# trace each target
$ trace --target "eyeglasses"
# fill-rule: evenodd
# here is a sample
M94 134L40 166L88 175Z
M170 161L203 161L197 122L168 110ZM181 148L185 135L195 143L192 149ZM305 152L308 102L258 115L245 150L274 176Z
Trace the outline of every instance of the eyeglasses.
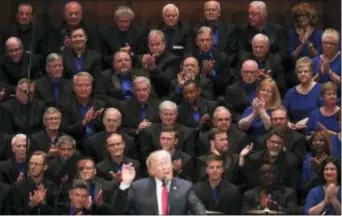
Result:
M39 166L43 166L44 164L45 163L41 163L29 162L29 166L36 166L34 167Z
M268 140L268 142L270 142L272 144L283 145L284 143L285 142L274 140Z

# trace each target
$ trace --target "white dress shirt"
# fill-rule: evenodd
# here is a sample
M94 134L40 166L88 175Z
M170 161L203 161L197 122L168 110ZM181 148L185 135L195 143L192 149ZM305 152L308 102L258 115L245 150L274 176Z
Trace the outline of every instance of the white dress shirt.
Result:
M158 205L158 211L159 215L162 215L162 188L163 184L162 181L156 178L155 177L156 185L156 194ZM167 191L169 192L170 187L170 183L172 182L168 181L167 184Z

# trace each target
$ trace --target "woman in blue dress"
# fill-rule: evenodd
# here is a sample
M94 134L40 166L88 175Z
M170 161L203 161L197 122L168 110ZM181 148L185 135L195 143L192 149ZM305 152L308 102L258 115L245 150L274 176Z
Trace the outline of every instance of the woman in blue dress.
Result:
M320 175L321 181L321 185L318 186L310 190L309 194L308 194L305 202L304 209L305 214L310 215L341 215L341 189L340 185L341 181L341 168L338 160L333 158L328 158L322 163L322 167Z
M336 158L337 159L341 160L341 112L337 112L336 114L338 122L340 127L340 132L339 130L338 134L331 136L332 152L332 156Z

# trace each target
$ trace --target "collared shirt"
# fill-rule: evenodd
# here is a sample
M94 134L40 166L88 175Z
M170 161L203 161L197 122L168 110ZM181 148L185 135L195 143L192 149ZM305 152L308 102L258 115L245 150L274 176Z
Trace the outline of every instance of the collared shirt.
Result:
M88 191L89 191L89 195L91 196L93 201L95 201L95 183L96 182L92 181L89 186Z
M265 61L261 62L257 62L258 64L258 69L260 70L265 69L266 63L265 65Z
M75 215L78 211L79 213L79 210L75 208L70 206L69 215Z
M212 42L212 46L213 50L216 50L218 46L219 34L219 26L218 21L208 21L209 26L211 29L213 33Z
M125 43L128 41L126 39L127 35L127 31L118 31L118 35L120 47L125 47Z
M119 164L114 161L112 161L114 172L115 173L121 172L121 168L123 163L123 161Z
M219 196L221 184L221 180L220 183L213 188L212 187L211 196L213 201L217 199Z
M200 110L194 110L193 113L193 118L195 122L199 123L201 119L201 114Z
M162 195L162 189L163 185L162 181L156 178L155 177L156 185L156 191L158 206L158 211L159 215L162 215L162 198L161 193ZM171 181L169 181L166 186L167 186L167 191L171 190L170 189Z
M142 107L141 105L139 112L140 120L144 120L146 118L147 106L145 103Z
M50 82L52 86L54 98L55 105L57 105L59 103L59 99L60 93L61 85L59 80L54 80L50 79Z
M84 119L86 114L89 110L91 107L88 103L86 106L80 105L80 110L82 118ZM85 136L90 136L94 133L93 130L89 124L86 124L86 127Z
M77 73L80 72L84 71L84 55L80 55L82 56L76 56L75 60L74 61L74 65L76 69Z
M253 100L256 96L256 85L255 83L251 84L243 83L243 85L242 85L245 90L247 91L248 96L248 100L251 104Z
M128 99L132 97L133 95L132 86L133 88L131 77L129 76L118 75L119 78L121 82L121 89L125 99Z
M26 167L27 167L27 166L26 162L22 162L20 163L16 163L15 166L18 171L19 169L19 172L24 172Z
M167 44L169 47L172 43L173 36L175 31L175 28L173 27L167 27L165 31L165 35L167 40Z

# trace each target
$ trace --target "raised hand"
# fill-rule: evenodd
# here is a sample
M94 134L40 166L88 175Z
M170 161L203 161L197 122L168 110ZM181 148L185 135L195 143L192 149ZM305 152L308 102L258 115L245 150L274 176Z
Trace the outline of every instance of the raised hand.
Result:
M176 160L175 159L172 163L173 169L178 173L180 173L182 169L183 165L182 164L182 160L180 159Z
M133 163L128 163L130 164L123 164L122 167L121 171L122 179L122 183L127 184L131 184L134 179L136 175L136 173L135 169L132 164Z
M246 145L244 149L242 149L240 153L240 157L244 157L248 155L252 151L253 147L253 145L255 144L251 143L247 145Z
M110 173L112 177L115 182L115 183L120 184L122 180L122 176L121 172L114 173L113 171L108 172Z
M17 178L16 182L19 182L23 180L24 178L24 173L22 172L20 172Z
M101 207L99 206L103 205L103 195L102 197L103 190L101 189L98 193L95 199L95 204L97 207Z

